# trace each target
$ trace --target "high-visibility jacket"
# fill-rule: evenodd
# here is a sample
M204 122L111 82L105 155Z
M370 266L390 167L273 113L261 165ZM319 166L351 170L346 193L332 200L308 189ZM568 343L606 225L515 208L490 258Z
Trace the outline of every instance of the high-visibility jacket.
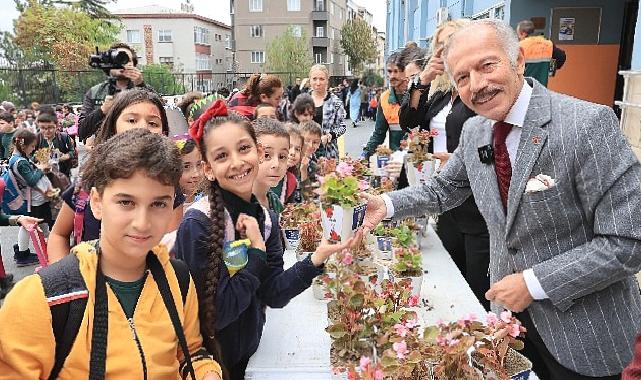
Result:
M400 127L399 120L400 102L397 96L402 96L402 94L396 94L394 90L391 88L381 94L377 110L375 129L365 149L368 155L372 155L378 146L384 142L386 133L389 131L389 148L397 151L400 147L400 141L406 136Z
M520 46L523 48L525 57L525 76L532 77L538 80L542 85L547 86L549 74L550 64L552 58L553 48L553 43L545 38L544 36L531 36L520 41Z

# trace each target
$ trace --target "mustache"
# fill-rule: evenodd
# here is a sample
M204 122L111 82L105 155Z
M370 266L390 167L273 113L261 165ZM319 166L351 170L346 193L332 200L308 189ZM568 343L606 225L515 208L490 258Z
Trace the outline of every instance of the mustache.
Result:
M474 103L481 102L490 98L494 96L501 91L500 90L500 89L495 87L491 87L489 88L485 88L473 94L471 101Z

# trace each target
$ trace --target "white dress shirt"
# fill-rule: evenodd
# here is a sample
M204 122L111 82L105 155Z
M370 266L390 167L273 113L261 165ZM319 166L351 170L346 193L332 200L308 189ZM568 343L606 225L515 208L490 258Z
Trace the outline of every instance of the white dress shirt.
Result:
M532 92L532 89L524 79L522 88L518 97L515 103L510 110L504 121L514 126L506 138L506 144L512 167L514 166L521 135ZM524 279L529 292L533 299L537 300L549 298L548 297L534 273L532 268L523 271ZM394 214L394 208L391 199L385 194L381 194L385 203L387 213L386 217L391 218Z

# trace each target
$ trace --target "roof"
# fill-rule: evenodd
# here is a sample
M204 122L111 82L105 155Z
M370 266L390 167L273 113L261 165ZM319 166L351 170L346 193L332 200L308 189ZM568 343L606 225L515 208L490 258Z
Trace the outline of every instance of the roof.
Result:
M219 21L203 16L192 13L187 13L183 11L157 5L149 5L151 6L138 7L123 9L115 11L112 13L123 19L195 19L215 25L225 29L231 30L231 26L225 24Z

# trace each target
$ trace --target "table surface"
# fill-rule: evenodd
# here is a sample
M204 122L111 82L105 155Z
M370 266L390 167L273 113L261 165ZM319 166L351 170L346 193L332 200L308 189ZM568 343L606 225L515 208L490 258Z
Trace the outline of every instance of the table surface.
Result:
M258 350L250 359L246 374L246 379L259 380L282 380L287 379L326 380L330 379L330 365L329 350L331 342L329 335L324 331L328 324L326 302L314 298L310 287L294 299L283 309L267 309L267 320ZM430 225L421 244L424 268L427 272L423 279L421 298L427 300L429 307L422 309L421 316L427 325L434 324L439 320L454 321L469 313L473 313L482 318L486 312L473 293ZM284 259L286 269L296 262L294 251L286 251ZM537 376L531 376L529 380L535 380Z

